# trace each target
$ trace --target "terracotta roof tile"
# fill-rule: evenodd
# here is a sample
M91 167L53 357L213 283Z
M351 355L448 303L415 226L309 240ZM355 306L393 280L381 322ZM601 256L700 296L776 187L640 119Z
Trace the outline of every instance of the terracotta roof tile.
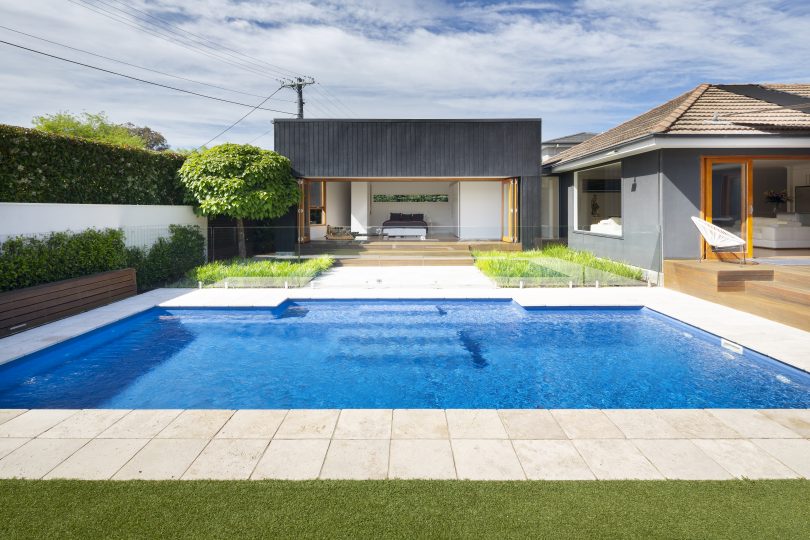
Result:
M768 135L810 133L810 84L724 85L702 84L691 91L557 155L548 159L546 164L556 165L611 148L652 134L685 135Z

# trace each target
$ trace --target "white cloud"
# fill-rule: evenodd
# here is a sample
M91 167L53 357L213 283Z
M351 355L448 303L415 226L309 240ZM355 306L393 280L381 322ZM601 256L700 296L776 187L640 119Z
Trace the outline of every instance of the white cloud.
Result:
M582 130L602 130L704 82L796 81L806 77L806 58L810 57L810 10L800 2L693 0L585 0L574 2L451 2L439 0L379 1L189 0L91 0L104 11L127 5L178 22L180 28L267 62L316 77L345 107L328 98L321 89L306 89L307 116L347 116L346 106L359 117L437 117L542 116L546 138ZM193 146L202 143L245 113L246 109L156 88L1 46L0 67L0 122L28 125L34 115L58 111L105 110L115 121L145 124L164 133L174 146ZM249 70L205 56L104 17L78 5L57 0L0 1L0 24L140 65L265 96L276 87L272 68L241 57ZM0 29L0 39L144 78L253 104L259 99L178 81L69 51ZM247 142L270 128L271 113L258 111L220 140ZM267 102L270 107L294 111L293 102ZM269 146L273 139L267 135L257 142ZM292 92L284 90L284 99L293 99Z

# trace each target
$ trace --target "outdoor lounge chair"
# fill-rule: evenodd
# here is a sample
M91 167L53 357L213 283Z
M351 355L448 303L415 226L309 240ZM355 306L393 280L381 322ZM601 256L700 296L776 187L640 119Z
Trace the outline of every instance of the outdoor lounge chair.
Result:
M722 252L743 253L743 258L740 264L745 264L746 260L747 248L746 241L739 237L709 222L693 216L691 218L693 222L706 242L715 253Z

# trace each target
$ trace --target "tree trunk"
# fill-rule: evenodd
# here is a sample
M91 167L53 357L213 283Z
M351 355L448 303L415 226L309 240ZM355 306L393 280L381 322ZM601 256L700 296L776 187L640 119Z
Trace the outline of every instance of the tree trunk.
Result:
M246 250L245 231L244 226L244 222L242 218L237 218L237 233L238 251L239 257L243 259L247 257Z

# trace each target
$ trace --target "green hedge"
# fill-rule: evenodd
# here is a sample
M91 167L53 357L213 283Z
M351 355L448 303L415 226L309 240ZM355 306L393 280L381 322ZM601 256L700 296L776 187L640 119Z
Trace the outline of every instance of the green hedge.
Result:
M61 232L53 233L46 237L13 237L0 244L0 291L11 290L128 267L127 262L123 231L112 229L98 230L90 229L79 233Z
M170 238L160 238L148 249L133 247L127 249L127 265L136 268L136 272L139 292L166 285L183 277L189 270L205 263L205 239L197 226L186 226L170 225Z
M185 191L176 174L186 158L177 154L136 149L51 134L35 130L0 124L0 201L11 202L114 204L184 204Z
M14 237L0 244L0 291L11 290L128 267L135 268L139 290L143 291L170 283L184 276L191 269L205 263L205 239L197 226L184 226L170 225L170 238L161 238L148 249L126 247L122 230L111 229L99 230L89 229L79 233L63 232L53 233L45 237Z

